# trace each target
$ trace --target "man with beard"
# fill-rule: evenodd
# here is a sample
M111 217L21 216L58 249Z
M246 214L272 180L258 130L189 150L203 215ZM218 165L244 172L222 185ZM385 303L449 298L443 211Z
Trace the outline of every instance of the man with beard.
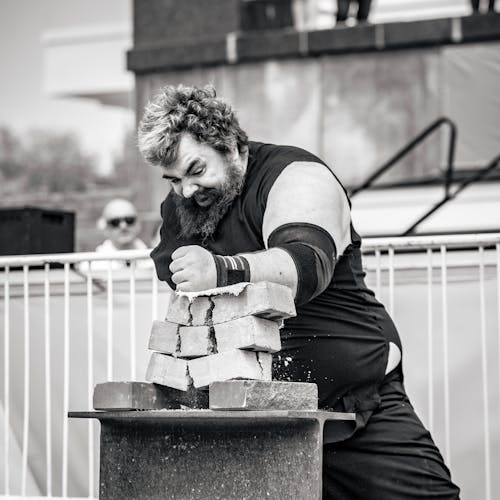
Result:
M303 149L249 141L230 106L216 97L213 88L177 87L167 86L147 107L139 129L139 146L147 162L158 167L173 188L162 205L161 241L152 253L159 278L178 291L192 292L243 282L271 281L290 287L295 298L297 317L286 320L281 331L282 349L273 360L273 379L316 382L319 393L319 408L356 413L356 430L347 440L337 443L326 426L324 437L323 480L324 498L347 499L457 499L458 492L438 450L409 403L402 384L401 345L396 328L385 310L365 284L361 261L360 238L351 224L349 200L341 184L323 161Z

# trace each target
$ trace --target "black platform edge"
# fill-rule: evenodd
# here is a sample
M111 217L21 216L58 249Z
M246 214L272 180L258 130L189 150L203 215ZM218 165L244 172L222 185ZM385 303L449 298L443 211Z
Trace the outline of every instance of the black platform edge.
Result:
M500 13L490 13L464 17L436 19L356 26L351 28L342 27L326 30L299 32L289 29L236 33L215 39L173 44L137 45L127 53L127 69L137 74L141 74L202 66L212 66L242 63L251 61L306 56L319 56L323 54L339 54L357 52L392 50L476 42L500 40Z
M307 410L264 410L260 411L222 410L212 410L200 409L198 410L139 410L117 411L72 411L68 412L68 418L95 418L101 421L113 420L122 421L155 420L186 421L215 420L220 421L221 419L239 421L247 419L267 421L272 420L276 421L299 420L313 420L321 422L330 421L338 421L355 422L356 418L355 413L346 413L325 411L319 410L315 411Z

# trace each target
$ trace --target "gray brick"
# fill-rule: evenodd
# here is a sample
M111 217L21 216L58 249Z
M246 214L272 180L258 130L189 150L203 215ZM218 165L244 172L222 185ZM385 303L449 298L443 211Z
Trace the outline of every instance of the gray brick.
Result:
M199 388L208 386L212 382L241 378L246 379L271 380L271 371L272 355L267 353L257 353L235 349L233 350L194 359L188 361L189 373L192 378L194 387Z
M208 392L192 388L187 391L183 391L176 389L155 384L143 382L130 381L128 382L108 382L96 385L94 390L93 399L93 407L97 410L117 411L122 410L150 410L190 408L208 408Z
M212 314L212 318L213 324L221 323L242 317L252 315L262 317L266 319L277 321L296 315L293 297L290 289L285 286L268 282L261 282L249 285L237 296L228 294L213 296L214 308Z
M151 350L169 354L172 354L176 352L178 341L178 325L172 322L155 320L153 323L150 336L148 348Z
M177 356L185 358L205 356L214 352L214 346L210 336L210 326L182 326L179 328L180 342L180 350Z
M318 392L317 385L310 383L290 382L243 380L229 380L231 381L214 382L209 385L209 398L210 408L214 410L318 410Z
M271 321L254 316L246 316L223 323L218 323L214 327L218 353L237 348L268 352L278 352L281 348L279 330L279 326L275 321Z
M147 381L185 391L191 386L191 379L188 373L187 361L163 354L157 352L153 352L149 363L145 377Z

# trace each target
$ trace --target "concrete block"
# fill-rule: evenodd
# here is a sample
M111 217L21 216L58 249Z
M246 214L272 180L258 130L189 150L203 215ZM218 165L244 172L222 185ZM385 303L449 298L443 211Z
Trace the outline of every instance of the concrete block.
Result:
M254 316L243 316L245 317L214 325L215 336L217 345L217 351L222 352L237 348L268 352L276 352L281 349L280 336L278 323Z
M209 387L209 399L210 409L217 410L318 410L318 389L316 384L297 382L262 381L248 380L231 380L222 382L212 382Z
M188 389L191 384L191 378L189 377L187 361L186 360L163 354L157 352L153 352L148 365L145 379L150 382L151 382L185 391Z
M196 326L207 325L211 324L211 320L213 304L209 297L201 296L195 298L190 305L190 326Z
M178 325L172 322L155 320L153 322L148 347L151 350L168 354L172 354L176 352L179 340L178 331Z
M192 302L185 296L173 294L167 309L166 317L166 321L187 326L199 326L207 324L207 317L210 317L212 307L212 303L208 297L196 297Z
M213 382L234 379L244 379L271 380L271 371L272 355L267 353L253 352L235 349L235 350L228 351L194 359L188 361L189 373L192 378L194 387L198 388L207 386Z
M260 380L268 381L272 380L272 354L268 353L260 352L256 352L258 361L262 370L263 376Z
M213 324L221 323L245 316L253 315L265 318L270 320L279 321L296 315L293 297L290 289L285 286L268 282L261 282L248 285L238 296L226 295L221 295L213 296L212 299L214 306L212 313L212 320Z
M374 25L362 25L362 26L339 28L324 30L315 30L307 33L308 39L308 46L310 54L337 53L342 53L363 50L372 50L376 48L377 44Z
M93 399L93 407L97 410L117 411L126 410L148 410L193 408L199 409L208 408L208 392L192 388L187 391L183 391L176 389L159 385L143 382L130 381L126 382L108 382L96 385L94 390Z
M384 25L384 39L386 47L416 47L430 45L438 45L452 42L452 20L448 18L446 19L432 19L401 23L401 22L388 23Z
M176 294L172 294L167 310L166 315L166 321L183 325L188 325L190 322L190 304L188 298L184 296L180 296Z
M180 357L184 357L184 358L205 356L217 352L214 340L212 338L209 326L182 326L179 328L180 344L180 349L177 354Z
M300 33L293 31L273 30L275 31L252 32L240 33L237 39L237 56L239 61L243 61L288 56L301 56Z

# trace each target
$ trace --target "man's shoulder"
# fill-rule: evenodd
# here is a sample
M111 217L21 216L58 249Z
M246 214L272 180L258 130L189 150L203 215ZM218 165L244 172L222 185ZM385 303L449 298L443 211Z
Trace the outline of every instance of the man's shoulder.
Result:
M295 161L304 161L324 163L321 159L309 151L297 146L276 144L250 141L249 145L250 159L259 164L270 164L279 167L279 166L283 167Z
M280 153L290 153L304 155L310 155L315 156L310 152L302 147L291 145L271 143L256 141L249 141L249 148L251 153L279 154Z

